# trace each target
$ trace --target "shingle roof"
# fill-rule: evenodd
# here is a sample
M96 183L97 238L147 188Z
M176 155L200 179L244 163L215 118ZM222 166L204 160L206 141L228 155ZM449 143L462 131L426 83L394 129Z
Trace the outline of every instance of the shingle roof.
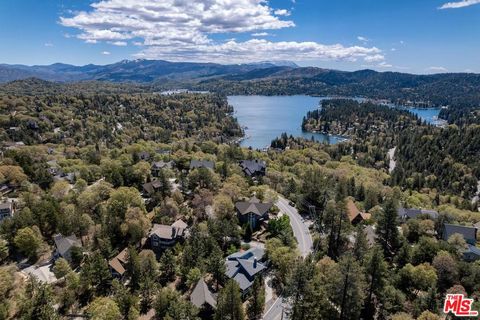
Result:
M252 248L244 252L239 252L229 255L225 264L226 266L226 270L225 274L230 278L233 278L238 284L241 289L245 290L251 286L253 282L249 279L253 279L255 275L262 271L266 269L266 266L260 262L263 258L265 252L263 248Z
M238 261L241 267L245 270L248 275L253 276L267 268L260 262L253 260L255 259L249 260L243 259L239 259Z
M122 276L124 274L126 270L125 270L124 266L128 261L128 248L124 248L119 254L109 261L109 266Z
M444 231L443 238L444 240L448 240L453 234L457 233L463 236L465 240L466 241L470 243L475 243L477 238L476 237L477 228L473 227L458 225L449 224L445 224L444 227Z
M252 213L256 215L262 216L274 205L271 203L261 203L257 198L253 197L248 201L244 201L238 202L235 205L236 208L241 215Z
M81 243L80 242L75 235L73 235L66 237L60 234L58 234L54 236L54 240L56 248L60 255L65 255L73 246L81 247Z
M244 160L240 161L240 166L245 173L250 176L255 174L258 172L263 173L266 168L266 164L265 161L259 160L255 159L257 160Z
M216 307L216 300L215 298L208 288L208 287L203 278L201 278L198 282L191 294L190 296L190 300L193 304L199 308L201 308L204 304L208 304L214 308Z
M171 240L175 238L176 236L176 229L171 226L168 225L154 224L152 229L150 232L150 236L154 234L158 236L159 238L164 239Z
M214 169L214 162L206 160L192 160L190 163L190 169L205 167L204 168Z
M186 230L188 226L183 220L179 219L180 220L176 220L172 225L172 227L176 229L176 232L178 236L183 236L185 231Z
M0 204L0 210L4 209L8 209L11 210L13 205L13 203L9 201L1 203Z
M164 167L170 168L172 164L172 162L171 161L167 162L161 161L157 161L159 162L153 162L152 167L152 168L157 169L166 168Z
M438 216L438 212L434 210L424 209L411 208L409 209L401 207L397 210L397 212L399 217L402 218L407 218L414 219L421 215L427 215L431 217L429 218L436 219Z
M252 281L249 281L245 275L241 273L237 273L233 278L237 283L239 286L241 290L245 290L249 288L253 283Z
M156 190L157 189L159 189L162 185L162 184L160 180L153 180L153 181L146 183L143 185L143 189L149 194L153 194Z

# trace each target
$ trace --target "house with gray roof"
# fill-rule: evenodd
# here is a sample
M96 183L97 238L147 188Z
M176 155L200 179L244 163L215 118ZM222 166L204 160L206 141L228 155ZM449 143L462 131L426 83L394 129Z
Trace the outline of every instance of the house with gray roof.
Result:
M203 160L191 160L190 165L190 170L195 169L201 168L214 169L214 163L213 161Z
M1 202L0 205L0 222L6 219L13 217L15 210L15 202L11 201L7 201L5 202Z
M162 182L159 180L154 180L150 182L148 182L142 185L142 191L145 196L152 196L162 188Z
M262 274L268 267L263 263L265 252L263 248L256 247L243 252L239 252L232 254L226 258L226 275L227 277L236 281L242 291L243 296L247 293L254 281L256 276Z
M478 229L474 227L450 224L445 224L443 228L442 237L442 239L446 241L454 234L460 234L468 244L475 246L477 241L477 233Z
M467 248L463 253L463 259L468 262L471 262L475 261L480 260L480 249L473 245L469 244L468 243Z
M273 205L272 203L263 203L258 199L256 197L252 197L249 201L241 201L236 203L235 206L240 223L244 224L248 223L253 227L251 228L256 228L260 222L268 217L268 213L270 209Z
M151 247L158 250L165 249L174 246L177 241L185 236L187 224L181 220L177 220L171 225L154 224L149 234L149 238Z
M217 302L215 297L208 287L203 278L201 278L197 283L195 287L190 296L190 300L194 305L200 309L208 309L212 310L216 308L216 304Z
M397 210L398 217L403 221L405 221L409 219L415 219L419 217L420 216L427 216L431 219L433 220L438 218L438 212L434 210L411 208L409 209L401 207Z
M153 162L151 168L151 173L153 177L158 177L161 170L166 169L171 169L173 165L173 162L171 161L167 162L161 161L155 161L157 162Z
M75 247L82 247L82 245L75 235L73 235L66 237L60 234L58 234L54 236L54 241L56 249L54 256L58 258L58 257L62 257L68 261L71 261L71 250Z
M253 160L241 160L239 164L244 174L249 177L254 177L265 176L266 172L266 162L262 160L255 159Z

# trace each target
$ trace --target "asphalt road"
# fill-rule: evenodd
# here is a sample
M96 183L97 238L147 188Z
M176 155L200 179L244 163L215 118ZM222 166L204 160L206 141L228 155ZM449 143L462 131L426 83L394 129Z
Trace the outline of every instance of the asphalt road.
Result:
M290 223L295 237L297 241L300 254L304 257L311 253L313 248L313 240L308 226L298 212L296 208L289 205L289 201L282 197L280 197L276 203L281 212L288 215L290 219ZM289 306L284 302L282 297L279 297L265 313L263 317L264 320L282 320L287 319L284 309Z
M300 254L305 257L312 252L313 245L313 241L308 226L298 212L296 208L289 205L289 201L283 197L279 197L279 199L276 203L277 207L284 213L288 215L290 219L290 223L293 230L294 235L297 241Z

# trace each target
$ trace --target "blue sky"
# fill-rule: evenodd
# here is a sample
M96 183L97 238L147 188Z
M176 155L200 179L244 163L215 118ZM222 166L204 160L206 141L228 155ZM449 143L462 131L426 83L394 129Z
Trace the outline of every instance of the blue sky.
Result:
M178 61L207 61L223 63L239 63L264 60L291 60L303 66L309 65L346 70L370 68L382 71L396 71L414 73L459 72L480 72L480 0L312 0L272 0L267 2L258 0L104 0L1 0L0 5L0 35L3 44L0 48L0 63L19 64L47 64L59 62L81 65L92 63L106 64L125 59L145 58Z

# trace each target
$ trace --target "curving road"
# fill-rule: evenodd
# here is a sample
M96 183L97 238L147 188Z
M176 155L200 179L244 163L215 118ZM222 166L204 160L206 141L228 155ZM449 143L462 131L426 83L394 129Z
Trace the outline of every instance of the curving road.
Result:
M279 200L275 203L281 212L288 215L290 219L290 223L295 237L297 241L300 254L305 258L308 254L312 252L313 242L311 234L307 224L300 215L295 207L290 206L288 200L283 197L279 196ZM289 306L284 302L282 297L279 297L265 313L263 317L264 320L279 320L287 318L284 309Z

